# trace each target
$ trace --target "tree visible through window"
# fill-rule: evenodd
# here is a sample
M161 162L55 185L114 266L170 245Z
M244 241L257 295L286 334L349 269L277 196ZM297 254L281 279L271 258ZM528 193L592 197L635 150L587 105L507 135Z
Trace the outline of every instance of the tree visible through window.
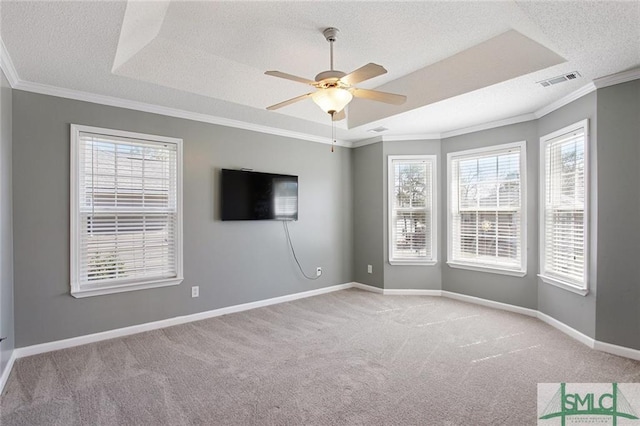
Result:
M587 290L586 277L587 226L586 213L586 161L587 121L584 121L541 138L543 186L541 189L544 199L541 209L541 275L543 280L556 284L565 285L583 290Z
M72 198L72 294L77 295L89 295L157 285L175 284L181 281L181 229L180 168L181 140L78 126L72 126L73 169L72 176L73 191Z
M449 262L524 272L523 246L522 175L524 152L524 144L511 144L507 146L449 154L450 186L450 243Z
M434 202L434 176L435 158L431 156L389 156L389 241L390 251L389 256L390 262L411 262L422 263L435 261L434 248L434 225L435 221Z

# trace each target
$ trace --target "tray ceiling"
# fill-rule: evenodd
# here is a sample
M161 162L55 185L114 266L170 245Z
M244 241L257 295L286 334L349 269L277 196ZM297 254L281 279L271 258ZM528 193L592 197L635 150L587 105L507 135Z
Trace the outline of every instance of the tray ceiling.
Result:
M329 68L329 48L320 31L331 25L342 30L335 46L335 68L348 72L371 61L383 65L389 72L358 86L408 95L407 104L397 107L355 99L347 110L348 120L339 123L339 139L354 141L374 136L369 130L384 125L392 136L439 133L530 113L578 89L593 79L640 66L640 2L194 2L173 1L85 2L1 2L1 34L20 79L24 81L158 105L317 136L329 136L330 119L310 99L272 112L263 109L269 105L310 91L304 85L265 76L263 71L274 69L312 79L316 74ZM583 77L545 89L537 81L578 70Z

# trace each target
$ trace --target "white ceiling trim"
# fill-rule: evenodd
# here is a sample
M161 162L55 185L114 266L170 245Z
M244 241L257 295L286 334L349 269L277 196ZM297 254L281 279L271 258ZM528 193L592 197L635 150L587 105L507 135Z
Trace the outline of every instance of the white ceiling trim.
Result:
M326 144L332 144L332 139L293 131L261 125L205 114L135 101L114 97L96 94L19 80L13 88L25 91L110 106L162 115L218 125L297 139ZM336 145L350 148L352 144L348 141L336 140Z
M357 148L368 145L374 144L383 141L383 137L379 135L374 137L357 141L352 144L352 148Z
M8 51L1 37L0 39L0 66L8 80L12 88L15 88L15 86L19 81L18 75Z
M576 100L596 90L596 87L592 81L586 85L569 94L534 112L535 118L540 118L554 111L559 109Z
M76 100L117 107L224 126L325 144L332 144L332 139L324 137L215 116L120 98L26 81L20 79L5 44L0 36L0 65L13 89ZM425 140L442 139L537 119L550 113L588 94L597 89L634 80L640 79L640 68L638 68L600 78L534 112L501 120L437 134L398 135L380 136L353 142L342 140L336 140L336 145L349 148L355 148L383 141Z
M391 135L386 136L381 134L383 141L402 141L425 140L437 140L441 139L441 133L435 133L433 134L425 134L403 135Z
M141 102L115 97L102 95L38 83L21 80L18 75L8 51L0 37L0 65L13 89L87 102L168 116L258 132L326 144L333 144L333 139L293 131L210 115ZM351 148L352 142L337 139L335 145Z
M378 135L374 137L356 141L352 143L352 148L357 148L381 142L406 141L412 141L435 140L440 140L440 133L434 134L424 134L402 135L391 135L387 136L383 135Z
M637 68L607 76L595 79L593 82L596 88L600 89L614 85L628 82L633 80L640 79L640 68Z
M443 139L461 135L490 129L534 120L537 118L534 113L530 113L521 115L500 120L481 124L457 130L442 133L441 138Z

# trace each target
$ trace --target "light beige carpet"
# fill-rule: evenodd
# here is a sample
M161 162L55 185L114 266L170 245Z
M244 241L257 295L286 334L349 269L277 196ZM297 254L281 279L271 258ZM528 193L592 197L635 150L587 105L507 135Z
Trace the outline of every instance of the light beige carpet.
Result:
M407 296L383 296L355 289L339 292L17 360L2 398L0 424L7 425L437 425L527 425L536 423L536 386L538 382L640 382L640 363L591 350L536 319L442 298Z

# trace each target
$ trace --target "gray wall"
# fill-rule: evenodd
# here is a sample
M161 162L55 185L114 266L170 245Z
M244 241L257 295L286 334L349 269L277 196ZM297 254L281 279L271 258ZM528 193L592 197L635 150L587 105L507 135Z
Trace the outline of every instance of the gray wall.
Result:
M448 204L447 181L447 153L514 142L527 141L527 164L527 276L518 277L486 272L479 272L455 268L442 264L442 290L450 291L533 309L537 308L537 299L538 243L537 239L538 173L538 145L537 123L533 121L521 123L443 139L440 167L441 195L441 227L443 231L443 237L441 241L441 251L445 260L447 255Z
M314 143L197 122L13 90L13 172L15 315L16 343L19 347L61 339L344 283L352 281L353 227L351 149L338 148L331 154L329 145ZM69 128L72 123L184 138L184 282L178 286L76 299L69 295ZM223 222L217 220L219 168L251 167L255 170L299 175L299 220L289 225L296 251L307 274L313 274L316 266L323 266L323 275L318 281L306 281L300 274L288 248L281 221ZM189 288L194 285L200 286L200 298L191 299Z
M354 233L354 281L380 288L384 288L384 254L385 250L383 237L385 206L382 194L384 182L383 143L379 142L353 149L353 157ZM367 265L373 265L373 274L367 274Z
M588 279L590 293L586 296L582 296L539 281L538 292L538 310L564 323L590 337L595 338L595 327L596 315L595 311L597 288L596 266L597 247L594 243L596 236L596 228L598 220L598 201L599 193L597 180L599 163L597 150L596 93L595 92L585 96L543 117L538 120L538 131L540 137L582 120L589 119L590 125L589 133L590 177L591 188L590 193L590 258Z
M443 256L441 251L437 248L437 264L432 266L420 265L389 265L388 233L388 155L435 155L440 159L440 140L420 140L418 141L384 141L383 146L383 186L381 192L383 199L383 228L382 233L383 237L384 269L384 289L429 289L440 290L442 286L441 269ZM437 206L440 206L441 200L440 196L442 185L438 175L436 194ZM441 226L437 226L437 241L440 242L442 237ZM437 171L439 171L440 164L437 164ZM438 213L438 221L440 220Z
M326 145L93 104L10 90L5 78L2 82L0 189L2 199L0 236L2 253L0 298L3 333L11 334L14 299L16 347L40 343L353 281L384 288L442 289L539 310L585 334L602 341L640 349L640 262L636 259L640 249L640 170L640 80L603 89L581 98L541 119L435 141L380 142L351 150L338 147L333 155ZM69 297L69 123L121 129L183 138L185 142L184 202L185 206L185 282L179 286L79 299ZM527 140L528 272L524 278L447 267L447 214L446 153L523 140ZM590 119L591 190L590 293L584 297L538 281L538 175L539 137L586 118ZM387 156L391 154L439 154L439 264L434 267L390 266L387 261ZM219 222L217 198L219 169L245 167L300 175L300 221L289 224L297 251L308 274L322 265L324 273L319 281L303 280L289 252L280 222ZM11 249L11 192L13 188L13 285L10 260ZM2 343L2 366L14 342ZM200 298L190 299L191 285L200 285ZM12 138L17 142L13 146L13 175L10 171ZM373 265L373 274L367 274L367 264Z
M366 145L353 150L354 198L354 274L356 282L386 289L441 289L440 254L438 258L439 264L432 266L389 265L388 260L388 196L387 192L388 182L388 175L387 159L388 155L402 155L419 154L440 155L440 140L430 140L428 141L387 141ZM373 265L373 274L367 273L367 265ZM438 229L438 239L440 234Z
M0 345L0 375L3 373L14 347L13 275L12 211L12 91L4 74L0 70L0 337L8 337Z
M598 290L596 306L596 339L605 342L640 349L640 228L638 222L640 218L640 79L627 83L608 87L597 91L597 130L599 171L598 176L598 249L597 262Z

